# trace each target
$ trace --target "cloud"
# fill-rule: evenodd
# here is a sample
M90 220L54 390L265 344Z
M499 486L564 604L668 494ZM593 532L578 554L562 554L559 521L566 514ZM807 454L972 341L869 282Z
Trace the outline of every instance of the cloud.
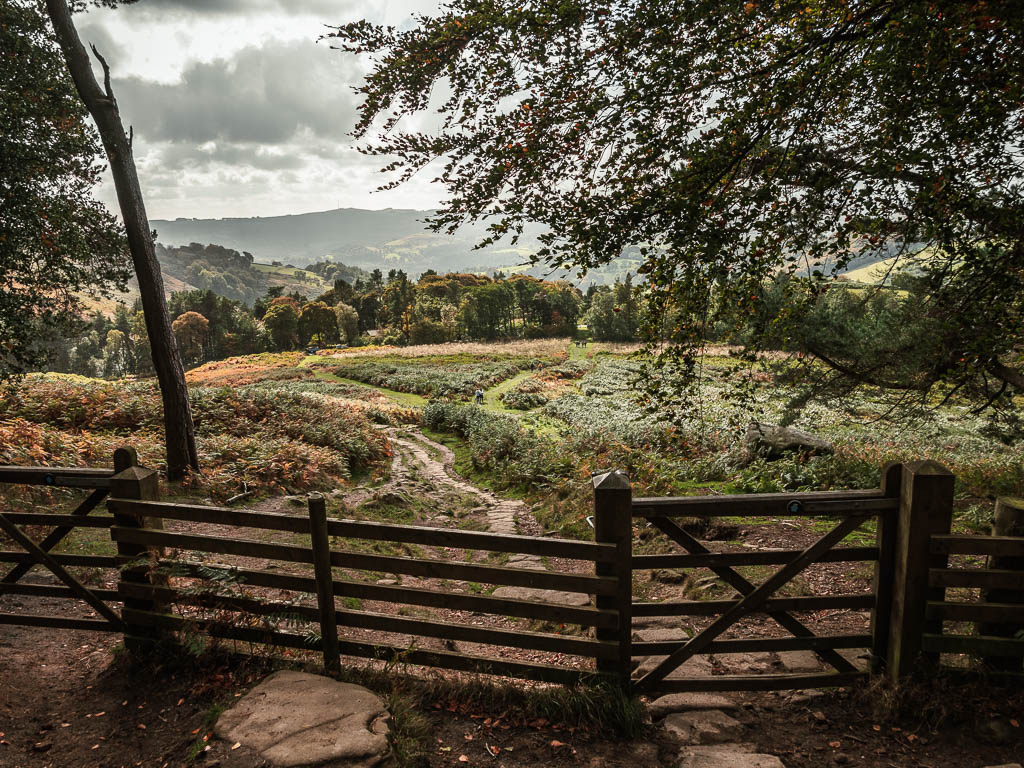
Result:
M244 48L230 58L190 64L184 71L180 82L169 84L152 82L136 77L114 80L114 90L124 117L145 140L199 143L212 141L280 144L288 141L305 129L316 137L343 140L356 121L357 111L350 85L360 77L357 64L321 45L297 40L290 43Z
M99 23L86 21L78 26L79 36L86 46L94 45L110 66L115 70L121 62L125 52L124 48L110 33L106 27Z
M313 13L334 13L346 11L352 5L348 2L333 0L141 0L143 1L122 7L122 12L136 16L152 16L171 13L203 15L207 16L240 13L277 13L286 12L290 14Z

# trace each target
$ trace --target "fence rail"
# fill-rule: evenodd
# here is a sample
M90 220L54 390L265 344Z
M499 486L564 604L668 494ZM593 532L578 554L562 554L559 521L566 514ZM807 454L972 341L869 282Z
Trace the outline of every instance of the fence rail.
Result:
M594 542L326 518L324 499L311 496L308 516L159 501L155 472L139 467L131 450L116 453L114 470L0 466L0 482L87 489L91 494L72 512L0 512L0 526L16 547L0 551L0 562L13 566L0 581L0 595L84 600L101 618L0 613L0 625L123 632L131 649L173 632L204 632L211 637L321 652L328 671L336 671L342 655L569 684L602 678L643 693L786 689L846 685L867 676L838 651L865 648L894 678L909 674L919 661L937 662L943 654L968 654L1001 664L1024 657L1024 642L1013 634L1024 627L1024 537L1006 526L999 536L963 536L950 533L953 478L943 467L927 461L886 467L879 490L634 499L628 478L619 471L594 477ZM803 549L713 553L677 518L741 517L830 519L833 528ZM834 669L822 672L678 678L670 673L694 654L782 653L811 650ZM740 594L735 599L632 601L633 574L662 568L708 570ZM778 596L778 590L812 564L875 563L873 590L855 594ZM448 590L445 586L372 583L357 577L365 571L590 595L591 606ZM584 628L582 635L454 621L443 615L396 615L381 608L346 602L347 598L390 606L456 611ZM451 560L447 550L533 555L589 563L590 573L552 571ZM427 650L382 637L412 637L556 654L566 659L557 665L505 659L457 650ZM707 626L690 639L633 639L633 617L708 617ZM871 631L821 634L801 615L832 610L871 611ZM72 530L108 530L116 556L51 552ZM647 522L681 551L633 555L633 525ZM435 557L404 557L368 552L344 543L357 540L433 547L445 554ZM772 618L789 636L729 636L732 625L755 613ZM119 569L117 589L84 587L66 569L79 567ZM877 522L875 545L840 545L870 519ZM63 584L28 584L19 580L36 564L50 569ZM293 572L230 562L232 558L253 558L294 564ZM227 528L186 532L162 529L164 520ZM647 656L657 661L653 671L631 680L634 661ZM760 584L752 583L740 568L776 567ZM293 534L290 544L256 538L265 530ZM39 543L24 534L23 527L52 529ZM225 556L222 562L196 562L187 552ZM260 597L259 589L282 591L289 597ZM109 514L92 514L105 499ZM293 621L307 633L286 628Z
M849 516L859 514L869 515L896 510L899 503L897 499L885 496L878 490L856 490L852 491L830 491L789 494L784 493L748 494L737 496L649 497L633 498L633 516L646 518L669 517L775 516L786 517L815 516Z

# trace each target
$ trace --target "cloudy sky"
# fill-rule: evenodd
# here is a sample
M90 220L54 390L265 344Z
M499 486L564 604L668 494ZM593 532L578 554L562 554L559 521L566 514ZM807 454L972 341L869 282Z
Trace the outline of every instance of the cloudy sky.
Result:
M392 192L373 191L386 177L379 173L381 160L359 155L348 133L355 123L357 100L352 88L360 82L366 63L316 40L331 25L364 18L397 26L411 25L413 13L432 14L441 0L144 0L115 10L97 10L75 17L82 40L96 45L111 67L114 91L125 123L133 125L136 160L150 218L260 216L298 213L343 207L380 208L431 208L443 197L428 173ZM105 183L97 194L116 210L112 183Z

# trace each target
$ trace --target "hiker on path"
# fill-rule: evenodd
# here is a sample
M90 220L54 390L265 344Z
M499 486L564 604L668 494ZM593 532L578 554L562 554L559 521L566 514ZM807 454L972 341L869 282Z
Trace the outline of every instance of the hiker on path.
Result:
M483 403L484 395L483 390L478 388L475 392L474 397L477 405L482 405Z

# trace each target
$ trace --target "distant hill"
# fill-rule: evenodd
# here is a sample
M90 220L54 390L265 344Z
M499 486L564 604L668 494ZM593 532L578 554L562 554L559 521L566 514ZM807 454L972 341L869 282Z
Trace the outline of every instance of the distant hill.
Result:
M259 262L278 262L298 266L329 260L369 269L402 269L411 273L418 273L430 268L440 271L458 270L482 262L496 267L523 262L537 245L529 236L519 248L497 247L475 252L472 247L483 235L483 227L469 227L455 236L436 234L426 230L424 219L432 212L407 209L366 210L356 209L338 209L330 211L284 216L246 218L153 220L152 225L157 231L159 240L166 245L180 245L195 242L216 243L232 249L251 252Z
M610 284L627 271L635 272L641 260L627 256L591 273L581 281L574 272L554 271L545 266L527 266L530 256L541 247L537 239L541 228L528 229L516 245L501 244L477 250L473 247L484 237L485 229L482 225L467 225L454 235L438 234L428 230L424 222L434 211L406 209L365 210L352 208L285 216L244 218L155 220L151 222L161 242L167 245L181 245L195 242L216 243L229 248L252 253L258 262L278 262L295 267L326 261L338 262L368 270L402 269L414 277L430 268L442 273L451 271L525 273L540 277L566 279L585 288L589 283Z

